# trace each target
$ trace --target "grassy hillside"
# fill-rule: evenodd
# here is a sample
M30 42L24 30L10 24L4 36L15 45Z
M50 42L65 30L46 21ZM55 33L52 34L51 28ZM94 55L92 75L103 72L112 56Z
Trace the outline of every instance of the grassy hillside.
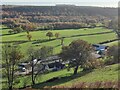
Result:
M110 32L110 30L103 28L88 28L84 29L73 29L57 30L48 30L52 32L53 32L54 35L57 31L58 32L60 33L60 37L67 37L64 40L64 45L68 45L71 41L78 39L82 39L89 42L90 43L97 43L102 42L108 40L115 39L116 37L117 36L113 33L97 34L95 33ZM38 31L30 32L30 33L32 36L32 40L30 43L28 40L26 34L27 36L26 32L18 33L20 34L7 35L8 33L8 29L3 29L2 31L3 33L1 34L3 34L2 38L2 42L13 41L27 41L18 45L22 46L21 47L21 51L25 54L26 54L26 50L31 46L35 48L41 48L41 46L45 45L49 46L53 46L54 48L54 54L56 54L60 52L61 50L61 40L59 39L55 39L55 38L54 36L53 38L54 40L49 41L40 43L39 42L35 44L32 43L36 41L34 40L48 40L48 36L47 38L46 33L49 31ZM94 35L88 35L88 36L85 34L96 34ZM79 36L81 35L86 35L84 36Z
M74 76L73 75L73 69L72 69L69 71L67 71L67 69L62 70L54 72L49 73L47 74L39 75L36 80L37 81L36 85L33 86L33 88L41 88L47 86L57 86L55 85L64 86L62 85L66 86L70 86L79 82L89 82L104 81L118 81L118 73L120 70L119 68L118 70L118 64L116 64L107 66L97 69L95 69L91 72L84 72L80 71L83 69L79 69L78 74ZM19 87L23 87L26 82L27 87L28 86L31 85L31 76L23 76L25 77L19 76L16 80L15 82L17 83L14 85L14 87L19 88ZM54 77L58 77L61 79L57 80L56 80L52 82L45 83L45 81L50 79ZM5 84L3 84L3 87L5 87ZM3 79L4 81L6 80L4 79Z
M110 30L103 28L89 28L91 29L87 28L89 29L85 28L87 29L70 29L66 30L68 29L62 30L55 30L41 31L34 31L29 33L32 35L32 40L43 39L48 39L48 37L46 37L46 33L50 31L53 32L54 35L57 31L58 32L60 33L60 37L65 37L70 36L84 34L89 34L96 33L100 32L98 33L103 32L109 32ZM3 41L15 41L24 40L28 40L26 36L27 33L25 32L22 33L10 35L6 35L2 37L3 39ZM3 35L7 33L5 32L9 29L4 30L4 28L2 31ZM53 38L55 38L54 36Z
M99 69L96 69L91 72L87 73L79 72L78 75L74 76L65 76L59 80L53 81L55 82L43 83L39 83L34 86L34 88L40 88L42 86L57 86L55 85L59 86L57 85L62 86L70 86L77 83L82 82L90 82L103 81L107 82L108 81L118 81L118 73L120 70L118 68L118 64L114 64L114 65L107 66ZM58 72L59 74L59 71ZM64 76L64 73L63 74Z
M34 86L32 87L36 88L40 88L46 86L53 86L60 85L60 86L64 85L68 86L78 82L88 82L105 81L118 81L118 64L114 64L116 65L113 65L105 67L98 69L93 70L92 72L86 73L85 73L81 71L83 69L79 69L79 71L77 75L75 76L71 75L73 74L73 70L72 70L68 72L67 69L62 70L60 71L48 73L49 74L39 75L37 78L37 84ZM5 28L3 28L2 30L1 28L2 34L3 36L0 36L1 37L2 37L2 42L15 41L22 41L20 40L27 41L18 45L22 46L21 47L21 50L27 57L26 53L27 49L31 46L37 49L38 48L42 48L40 47L45 45L48 46L53 46L54 48L54 54L56 54L60 52L61 50L61 46L60 44L61 40L59 39L55 39L55 37L53 37L53 40L48 40L48 37L46 37L46 33L49 31L38 31L30 32L30 33L32 36L32 41L30 42L28 41L26 36L26 32L24 32L17 34L9 35L8 33L9 29ZM109 40L115 39L116 37L115 33L104 33L106 32L110 32L110 30L103 28L88 28L84 29L79 29L73 30L75 29L65 30L48 30L54 33L58 32L60 33L60 37L66 37L64 40L64 45L68 45L71 41L78 39L81 39L89 42L90 43L97 43ZM18 88L21 87L22 87L26 84L27 85L31 85L31 76L20 76L16 79L14 87ZM54 77L58 77L62 78L53 82L45 83L45 81L50 79ZM47 40L49 41L43 42L38 42L34 44L32 43L36 41L37 40ZM5 87L5 84L6 78L3 78L2 83L3 81L3 87ZM97 33L102 33L100 32L104 32L103 34L95 34ZM87 34L94 34L96 35L85 35ZM105 45L114 45L109 43ZM114 42L112 43L116 43L118 42ZM79 36L82 35L84 36ZM2 27L4 27L3 25ZM1 43L0 45L2 45Z

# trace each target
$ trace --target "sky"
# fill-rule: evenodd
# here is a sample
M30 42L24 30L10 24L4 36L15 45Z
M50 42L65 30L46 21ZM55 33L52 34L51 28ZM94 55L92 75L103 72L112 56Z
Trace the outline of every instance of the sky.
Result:
M52 6L58 4L68 4L80 6L92 6L107 7L118 7L118 4L119 0L2 0L0 3L0 4L13 5L29 5L44 6Z

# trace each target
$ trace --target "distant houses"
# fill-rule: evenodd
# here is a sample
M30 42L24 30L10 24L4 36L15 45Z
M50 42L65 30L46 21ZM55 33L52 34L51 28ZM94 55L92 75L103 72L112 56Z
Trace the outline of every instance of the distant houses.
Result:
M63 63L61 58L57 55L53 55L55 56L51 56L43 60L41 60L41 62L44 66L45 64L45 70L50 71L56 71L64 68L65 64Z
M38 67L40 64L43 65L44 69L44 71L55 71L60 70L64 68L66 63L70 63L68 62L63 62L61 58L57 55L53 55L53 56L48 57L44 59L34 59L33 62L36 63L37 61L37 64L35 68L35 72L36 71L40 68ZM99 44L94 44L92 45L95 51L91 53L95 58L101 58L105 56L105 52L107 51L108 46L103 45ZM19 70L23 72L29 71L30 73L31 71L31 62L23 62L25 63L20 63L18 66Z
M65 64L63 64L60 62L56 62L52 63L44 64L45 66L45 70L52 71L57 71L63 69L65 66Z
M64 62L63 64L61 58L59 56L55 55L53 56L48 57L45 59L35 59L33 60L34 64L37 62L37 64L34 68L35 71L39 70L40 66L39 68L39 65L43 65L44 69L44 71L55 71L63 69L65 66ZM31 64L30 66L31 62L23 62L25 63L21 63L18 65L18 69L22 72L26 72L27 71L31 72L32 68L31 70Z

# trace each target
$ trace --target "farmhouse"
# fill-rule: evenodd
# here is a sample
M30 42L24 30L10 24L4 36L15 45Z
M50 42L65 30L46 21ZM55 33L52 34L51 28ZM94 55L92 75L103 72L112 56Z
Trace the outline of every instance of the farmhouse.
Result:
M93 44L93 48L94 46L96 51L101 51L99 50L104 51L109 47L104 45L98 44Z
M99 44L93 44L93 46L96 52L100 55L105 54L105 53L107 50L108 46L103 45Z
M45 70L52 71L56 71L64 68L65 66L66 65L59 62L53 62L55 63L51 63L45 64Z
M45 64L45 70L52 71L56 71L64 68L65 64L62 63L62 60L59 56L55 55L53 56L48 57L45 59L41 60L41 62L44 66Z

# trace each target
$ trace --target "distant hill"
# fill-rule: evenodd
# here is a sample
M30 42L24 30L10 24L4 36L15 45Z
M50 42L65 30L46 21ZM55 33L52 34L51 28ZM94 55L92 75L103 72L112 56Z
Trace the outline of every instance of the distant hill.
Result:
M58 5L54 6L3 6L3 11L10 11L23 12L28 13L26 12L31 12L35 14L36 15L52 16L57 16L61 15L68 16L78 16L83 15L94 16L98 15L96 16L100 15L105 16L117 16L117 13L118 9L116 8L112 8L104 7L106 8L101 7L97 7L83 6L66 5L65 5Z

